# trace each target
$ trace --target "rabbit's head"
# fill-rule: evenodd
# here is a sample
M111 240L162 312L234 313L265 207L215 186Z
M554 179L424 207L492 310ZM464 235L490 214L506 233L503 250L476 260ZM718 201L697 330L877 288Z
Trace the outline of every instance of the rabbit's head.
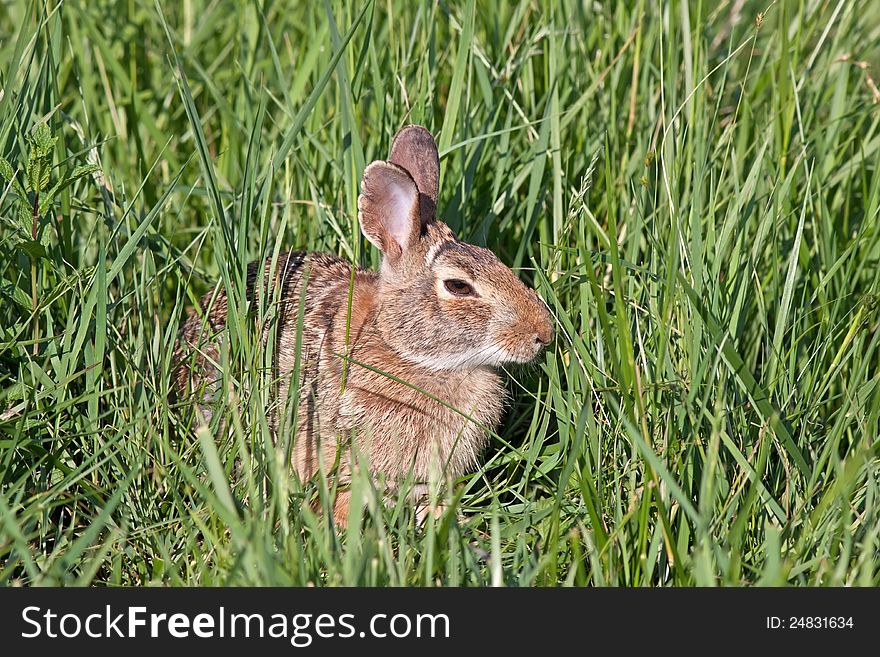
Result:
M368 240L382 251L377 318L381 338L405 360L433 370L455 370L531 361L554 336L548 308L533 290L525 286L491 251L460 241L446 225L434 217L439 185L439 160L436 144L429 131L413 124L402 129L395 137L388 161L375 161L365 169L358 203L360 227Z

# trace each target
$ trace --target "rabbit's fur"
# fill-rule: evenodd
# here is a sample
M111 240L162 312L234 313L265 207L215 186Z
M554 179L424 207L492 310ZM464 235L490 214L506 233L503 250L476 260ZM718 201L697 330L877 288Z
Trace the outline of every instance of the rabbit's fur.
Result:
M420 485L438 477L455 478L475 468L487 441L486 428L494 429L500 420L506 389L494 366L531 361L554 335L547 307L491 251L459 241L448 227L434 217L439 181L439 162L435 140L425 128L409 125L396 135L388 161L375 161L365 169L358 204L360 226L366 238L383 252L379 273L355 268L347 261L326 253L292 253L280 256L269 292L280 282L278 316L276 351L279 403L286 401L295 361L300 298L304 299L299 398L292 459L295 472L304 479L316 474L321 460L327 473L335 469L343 490L351 467L346 441L353 437L361 453L368 455L370 472L383 476L390 487L409 478ZM202 299L205 317L191 310L178 339L176 380L177 394L199 393L202 405L220 378L218 341L222 338L227 311L223 289ZM256 278L260 268L254 263L248 269L247 294L251 300L266 283ZM341 524L347 520L348 494L342 491L337 498L334 515ZM261 276L270 275L268 263Z

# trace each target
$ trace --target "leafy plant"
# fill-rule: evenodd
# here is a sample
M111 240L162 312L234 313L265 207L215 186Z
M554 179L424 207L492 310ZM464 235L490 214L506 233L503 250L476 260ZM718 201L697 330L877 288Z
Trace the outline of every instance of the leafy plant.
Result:
M48 227L52 224L48 217L59 194L78 180L99 170L96 164L88 164L65 169L53 179L52 153L59 138L52 134L48 124L44 122L37 125L27 137L28 150L24 155L21 169L17 172L8 160L0 156L0 178L10 185L14 199L12 204L15 209L14 215L17 220L0 216L19 236L16 248L27 255L31 262L31 273L33 344L34 356L39 352L38 287L38 264L41 259L51 263L47 251L52 235ZM24 171L23 183L19 180L21 170Z

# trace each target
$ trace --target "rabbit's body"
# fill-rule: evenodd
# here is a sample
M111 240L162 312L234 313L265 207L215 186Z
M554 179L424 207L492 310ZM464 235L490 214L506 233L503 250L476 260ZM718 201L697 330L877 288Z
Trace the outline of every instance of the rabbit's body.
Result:
M291 253L280 257L273 278L282 285L277 295L270 281L268 298L279 301L275 350L278 381L277 407L273 413L277 430L283 430L289 413L279 413L288 397L298 399L292 465L302 479L313 476L322 462L326 473L336 472L343 486L350 472L350 439L369 460L370 471L383 477L390 489L408 478L418 484L460 476L475 468L487 439L486 428L494 429L500 419L505 393L503 382L493 367L506 362L529 362L552 337L548 312L535 293L523 285L490 251L462 242L433 215L439 171L434 140L424 129L411 126L398 133L389 162L373 162L365 172L359 204L360 224L366 236L384 252L381 272L354 269L349 262L325 253ZM183 392L211 389L220 378L215 366L226 315L226 299L221 290L202 299L208 322L193 312L184 325L178 345L177 390ZM264 270L253 264L248 271L247 298L258 299L270 274L268 263ZM287 395L296 363L298 320L301 298L304 302L300 357L300 377L295 395ZM344 494L337 500L336 517L344 522L349 498Z

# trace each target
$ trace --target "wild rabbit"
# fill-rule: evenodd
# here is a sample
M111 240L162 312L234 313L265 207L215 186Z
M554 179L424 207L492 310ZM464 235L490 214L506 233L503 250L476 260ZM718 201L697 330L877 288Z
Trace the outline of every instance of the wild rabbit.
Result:
M554 335L548 310L535 292L524 285L491 251L460 241L435 214L439 183L439 161L436 143L428 130L412 124L397 133L387 161L374 161L364 170L358 203L358 219L363 235L383 253L379 273L352 267L351 263L331 254L294 252L280 256L270 290L280 283L276 353L279 404L285 403L295 363L300 299L304 298L300 379L294 392L299 398L292 463L299 478L308 479L322 467L340 479L333 514L340 525L347 521L350 494L345 488L352 466L349 438L368 459L370 472L383 478L392 495L396 484L410 478L421 491L432 477L456 478L474 469L487 442L486 427L494 429L500 420L506 389L494 366L532 361ZM219 342L223 337L227 312L224 292L204 296L201 314L191 310L178 338L176 380L178 395L197 395L197 402L209 413L207 393L219 380ZM266 282L257 280L259 264L250 264L246 286L250 299ZM270 275L267 264L261 276Z

